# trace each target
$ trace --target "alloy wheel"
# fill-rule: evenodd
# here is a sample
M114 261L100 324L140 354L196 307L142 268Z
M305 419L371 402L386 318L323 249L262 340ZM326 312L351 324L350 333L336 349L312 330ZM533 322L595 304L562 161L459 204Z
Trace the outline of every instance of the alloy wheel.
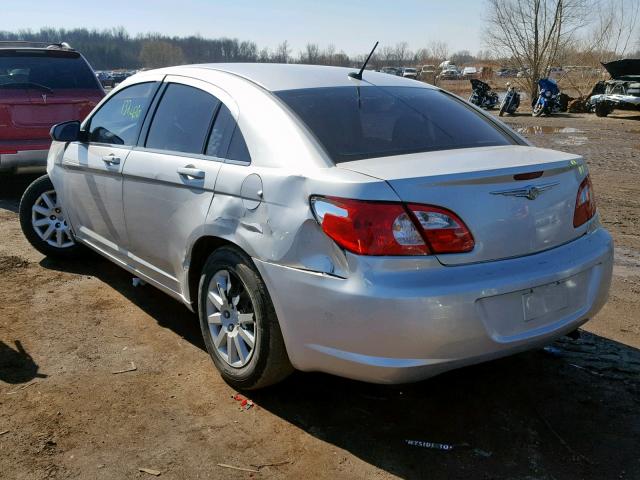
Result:
M62 249L71 247L75 245L75 241L71 233L70 228L63 211L58 201L55 190L50 190L43 193L37 198L32 207L32 214L31 223L34 230L41 239L50 245L57 248Z
M212 342L219 357L232 367L241 368L248 364L255 349L257 332L254 307L246 288L238 276L226 269L215 272L208 286L206 302L206 315Z

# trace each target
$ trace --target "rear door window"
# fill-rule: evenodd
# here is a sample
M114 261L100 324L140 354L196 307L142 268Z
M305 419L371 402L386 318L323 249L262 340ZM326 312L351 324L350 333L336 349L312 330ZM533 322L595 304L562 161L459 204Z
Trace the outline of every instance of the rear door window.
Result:
M118 92L108 99L90 120L89 125L89 142L131 146L136 144L142 123L152 97L157 87L157 82L145 82L128 87Z
M172 83L167 88L154 115L145 144L146 148L196 154L202 154L213 116L220 104L219 100L211 94L190 86Z
M39 50L27 52L16 50L0 51L0 88L4 89L11 88L30 88L46 90L87 89L100 89L96 76L85 60L76 52L72 52L49 50Z

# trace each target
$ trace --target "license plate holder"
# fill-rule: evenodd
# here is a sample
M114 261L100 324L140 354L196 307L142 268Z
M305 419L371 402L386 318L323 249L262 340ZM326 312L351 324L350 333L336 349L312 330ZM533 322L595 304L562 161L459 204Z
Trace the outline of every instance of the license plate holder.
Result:
M535 320L548 314L556 312L565 308L568 306L568 295L566 282L557 282L550 284L533 288L523 294L522 295L523 318L525 323Z

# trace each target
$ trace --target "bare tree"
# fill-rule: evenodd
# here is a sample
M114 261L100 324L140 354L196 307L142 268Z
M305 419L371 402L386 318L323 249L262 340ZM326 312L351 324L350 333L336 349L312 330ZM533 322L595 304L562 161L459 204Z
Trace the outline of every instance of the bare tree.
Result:
M598 6L598 19L593 29L585 40L583 50L597 52L602 61L619 59L629 54L634 47L635 40L634 35L640 35L637 30L640 11L640 2L636 0L602 0Z
M264 48L260 50L259 54L258 59L259 62L266 63L270 62L271 56L271 55L268 48L264 46Z
M308 43L305 48L304 52L301 52L300 59L302 63L313 64L319 64L320 55L319 48L317 44Z
M431 41L427 48L432 59L438 64L446 60L449 54L448 46L446 42L438 41Z
M605 62L623 58L631 54L634 47L634 35L639 35L640 3L636 0L594 0L592 22L578 42L560 51L559 58L564 64L571 66L570 71L562 79L578 92L578 96L585 96L593 87L595 81L603 79L601 66L600 62Z
M409 46L407 42L400 42L396 44L394 51L395 55L395 59L399 66L404 66L404 63L408 61L414 54L409 50Z
M335 52L336 50L335 45L331 44L327 47L327 48L323 55L325 58L325 64L329 65L333 65L334 63Z
M576 41L576 30L587 24L588 0L487 0L489 13L487 19L486 42L499 55L505 54L510 57L515 65L526 73L525 77L532 97L537 95L537 80L548 73L549 68L556 64L559 52Z
M274 62L279 63L288 63L289 61L291 50L287 39L277 46L272 58Z

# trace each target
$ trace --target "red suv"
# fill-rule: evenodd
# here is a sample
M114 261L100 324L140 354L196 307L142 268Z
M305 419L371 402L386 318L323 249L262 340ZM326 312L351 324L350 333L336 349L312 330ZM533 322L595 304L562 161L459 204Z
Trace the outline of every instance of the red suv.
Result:
M41 171L45 169L47 153L50 145L49 131L52 125L65 121L82 120L105 95L104 91L91 67L81 54L69 47L66 43L56 44L41 44L30 42L0 42L0 172L16 172Z

